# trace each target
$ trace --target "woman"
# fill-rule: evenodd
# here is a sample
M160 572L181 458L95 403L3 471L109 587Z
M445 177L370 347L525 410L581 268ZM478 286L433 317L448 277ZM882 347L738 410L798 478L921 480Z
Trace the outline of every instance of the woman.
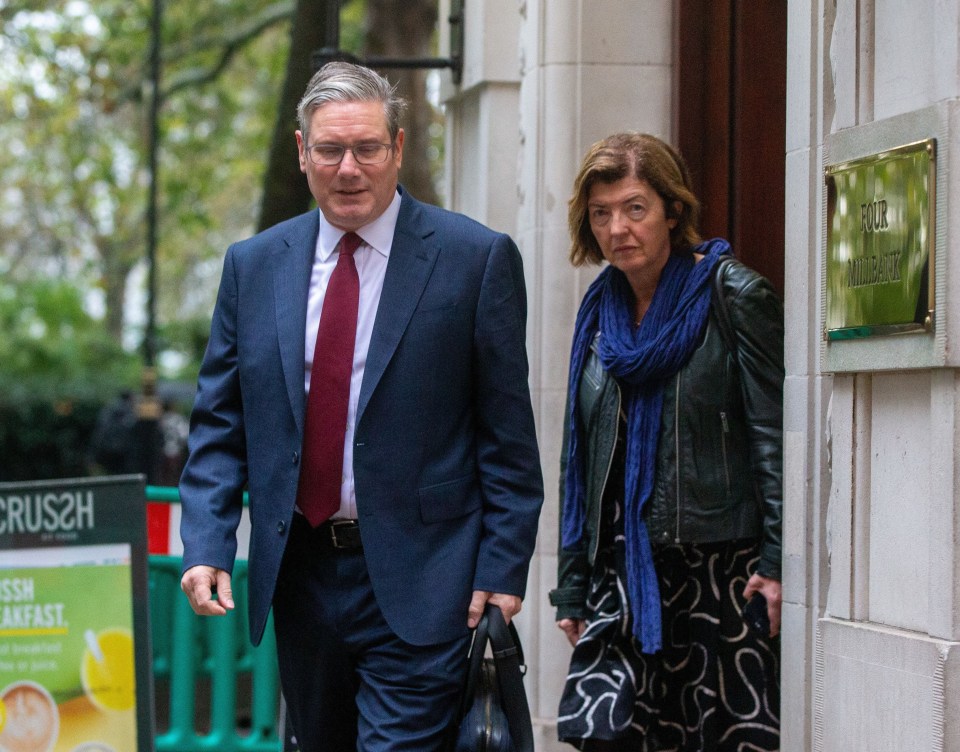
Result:
M585 155L568 208L574 266L607 263L582 300L573 341L561 478L561 535L558 588L550 593L560 627L575 647L557 721L560 738L586 750L777 750L779 746L779 676L782 384L782 307L769 282L736 261L719 262L731 249L724 239L701 242L697 229L699 210L684 163L673 148L651 135L624 132L599 141ZM742 615L746 602L759 593L767 602L754 604L770 625L749 628ZM713 283L719 282L723 300L713 300Z

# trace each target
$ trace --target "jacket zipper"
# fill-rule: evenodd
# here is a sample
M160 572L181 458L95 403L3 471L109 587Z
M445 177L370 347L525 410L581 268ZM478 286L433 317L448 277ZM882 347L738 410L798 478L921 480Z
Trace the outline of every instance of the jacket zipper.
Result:
M680 451L680 434L679 427L680 401L682 370L677 373L675 400L675 423L674 427L675 439L676 484L676 530L674 543L678 545L681 541L680 536L681 515L680 513L681 505L681 492Z
M590 561L596 561L596 557L599 547L599 523L600 510L602 510L602 501L609 478L616 449L617 441L619 437L620 422L620 412L622 408L622 395L619 385L614 382L617 396L617 409L616 413L617 417L613 444L608 459L608 463L603 482L600 489L600 496L601 502L598 506L598 517L597 522L598 530L598 534L594 536L594 540L593 549L590 553Z
M730 476L728 463L726 439L729 432L729 425L726 412L721 410L720 416L722 427L721 441L722 451L722 456L725 476L727 496L730 497L731 489Z

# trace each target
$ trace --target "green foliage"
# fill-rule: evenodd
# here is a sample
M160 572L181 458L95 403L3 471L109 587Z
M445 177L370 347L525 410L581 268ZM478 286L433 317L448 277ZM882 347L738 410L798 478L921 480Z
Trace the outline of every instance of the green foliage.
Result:
M131 324L144 316L126 296L135 271L142 279L146 252L147 153L151 0L50 0L45 3L0 1L0 481L81 475L89 470L88 444L100 409L126 387L138 392L142 366L139 355L120 345L136 333ZM223 252L228 242L251 231L258 213L267 144L286 61L288 20L293 0L221 0L207 4L164 0L158 190L158 333L161 375L195 383Z
M142 318L149 174L147 168L152 0L0 0L0 479L81 475L86 442L99 408L122 388L138 388L142 365L131 337ZM269 144L287 64L291 17L297 0L214 0L210 3L164 0L161 54L158 173L157 319L160 377L193 384L205 344L223 254L228 244L251 233L257 222ZM344 49L362 55L371 0L348 0L341 9L341 44Z
M367 2L366 0L348 0L341 5L340 18L340 48L353 54L361 56L364 46L364 26Z
M67 282L49 280L31 280L20 284L0 283L0 390L5 402L20 403L36 397L52 403L60 400L80 398L100 399L116 393L120 388L136 386L140 368L138 359L125 351L85 310L80 292Z
M204 355L209 337L210 323L209 316L197 316L167 322L160 327L158 333L158 341L161 354L176 354L176 357L168 357L168 363L163 364L163 376L167 379L195 384L199 373L199 366Z
M0 400L0 482L57 478L86 476L89 466L88 446L102 402L89 398L65 399L52 403L36 397L31 397L21 401Z
M46 280L30 280L17 285L0 281L0 481L79 476L87 474L89 440L100 408L121 389L136 385L140 368L137 358L124 351L84 309L80 292L67 282Z
M0 236L0 272L19 280L40 274L60 274L102 292L107 330L118 337L125 327L127 280L132 270L144 263L146 201L150 175L146 169L151 3L147 0L55 0L34 11L14 4L0 11ZM286 24L293 2L253 0L199 4L182 0L164 1L158 187L158 317L162 319L210 313L220 259L226 242L250 231L257 215L267 143L286 60Z

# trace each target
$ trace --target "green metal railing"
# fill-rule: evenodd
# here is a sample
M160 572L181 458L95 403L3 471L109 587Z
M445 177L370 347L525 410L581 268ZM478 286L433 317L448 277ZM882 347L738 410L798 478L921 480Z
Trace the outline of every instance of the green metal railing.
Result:
M224 617L206 618L194 614L180 588L181 556L150 555L149 560L149 582L155 704L169 708L169 721L155 738L155 752L201 752L214 749L220 752L277 752L283 748L279 730L279 689L275 638L271 620L267 625L261 644L255 648L250 643L247 622L247 562L238 559L233 572L232 585L236 608ZM147 486L147 500L154 502L178 502L180 496L175 488ZM197 692L209 690L210 706L209 718L197 716ZM240 692L244 692L243 703L249 698L249 724L238 712Z

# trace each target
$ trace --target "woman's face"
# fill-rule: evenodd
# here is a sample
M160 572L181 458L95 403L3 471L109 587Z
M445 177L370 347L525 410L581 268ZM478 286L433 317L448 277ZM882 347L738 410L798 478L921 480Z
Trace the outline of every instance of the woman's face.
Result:
M631 280L649 278L657 279L671 252L670 232L677 224L676 218L666 218L664 199L646 182L631 176L612 183L597 182L591 187L588 198L588 216L591 229L605 259L613 266L621 270Z

